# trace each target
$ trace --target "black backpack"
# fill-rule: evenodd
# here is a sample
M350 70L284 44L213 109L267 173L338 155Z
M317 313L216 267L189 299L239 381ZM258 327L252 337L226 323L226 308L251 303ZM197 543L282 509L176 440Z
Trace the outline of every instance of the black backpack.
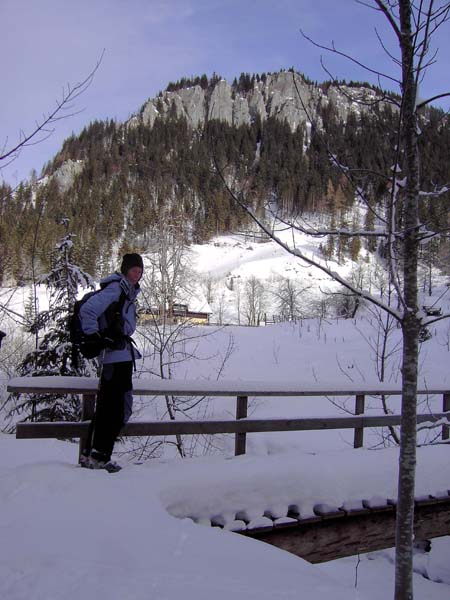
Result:
M98 290L92 291L87 293L79 300L75 302L72 313L69 318L69 339L72 345L75 364L77 351L86 358L91 359L97 357L107 347L113 349L120 349L125 347L125 341L126 337L123 331L123 323L122 312L126 297L126 293L122 290L118 301L112 302L101 315L105 317L107 326L99 330L100 335L98 340L94 341L88 339L81 326L80 310L84 303L92 297L101 291L111 282L109 282Z

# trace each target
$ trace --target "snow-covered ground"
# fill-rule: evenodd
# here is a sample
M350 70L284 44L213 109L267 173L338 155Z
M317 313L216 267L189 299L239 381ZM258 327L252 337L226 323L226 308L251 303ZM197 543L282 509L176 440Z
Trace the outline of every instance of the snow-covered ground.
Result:
M110 599L197 600L213 598L228 600L322 598L373 600L392 597L393 581L392 551L384 551L313 566L301 559L263 543L231 533L195 524L190 519L176 518L197 512L204 515L223 509L245 508L256 515L263 506L283 510L289 498L350 500L352 496L359 497L363 489L368 493L392 494L395 490L396 450L377 452L342 450L340 454L282 454L271 456L218 457L186 460L152 461L139 465L124 461L124 469L116 475L76 467L77 445L55 441L17 441L10 436L0 435L0 527L2 542L0 549L0 597L10 600ZM432 553L415 556L415 596L422 600L444 600L450 595L450 538L434 539ZM420 453L418 472L418 490L436 489L449 474L447 448L424 448Z
M122 600L207 600L291 599L376 600L393 597L393 550L388 550L314 566L279 549L237 534L195 524L188 516L205 521L218 512L230 519L243 508L256 518L267 508L282 513L290 503L300 504L306 512L319 502L341 505L380 496L396 497L397 448L386 445L378 430L366 432L365 449L351 449L352 432L294 432L248 435L247 456L233 457L231 437L218 436L211 454L180 460L168 449L158 457L140 464L129 453L118 457L125 468L116 475L77 468L77 445L54 440L15 440L13 436L0 435L0 597L9 600L95 599ZM187 357L195 347L196 360L183 360L176 368L177 379L221 379L263 382L286 381L329 387L351 383L371 384L377 381L375 349L377 329L373 315L363 311L356 320L312 319L260 328L230 326L222 329L198 328L200 334L182 347ZM254 274L268 283L275 275L295 275L310 282L317 296L327 283L273 246L229 237L193 249L192 261L200 272L218 278L216 298L223 293L229 319L236 322L236 281ZM415 555L415 598L422 600L441 600L450 598L450 537L433 540L431 553ZM250 400L250 415L259 418L342 414L342 408L352 409L353 398L343 399L340 407L320 398L264 398ZM442 321L431 328L432 338L421 346L420 381L422 386L445 385L450 381L446 364L450 356L449 325ZM448 446L419 447L416 494L440 492L450 489ZM162 416L164 409L161 399L136 398L136 418ZM226 417L234 414L234 399L211 398L202 416ZM385 379L393 384L399 381L399 352L393 352ZM423 398L419 410L441 409L442 398ZM22 312L27 293L14 291L15 311ZM153 361L150 352L135 377L146 377ZM367 400L370 415L381 411L380 400L374 397ZM389 347L394 351L400 332L394 329L389 338ZM389 409L398 412L398 398L389 398ZM5 338L0 360L7 354L9 338ZM145 336L136 337L145 351ZM448 297L442 298L441 305L448 308Z
M291 491L299 497L330 497L330 489L335 499L359 493L361 474L369 469L376 474L374 488L383 493L393 492L396 451L391 449L383 454L345 450L339 459L340 470L337 474L333 455L282 455L275 457L210 458L166 461L149 461L142 465L124 462L125 468L117 475L81 469L76 466L77 446L57 441L17 441L10 436L0 435L0 527L2 542L0 549L0 597L10 600L110 599L197 600L299 599L320 600L324 598L372 600L392 597L393 582L392 551L384 551L313 566L301 559L263 543L228 532L202 526L172 515L184 511L241 506L256 511L261 502L280 507ZM433 541L432 553L416 556L416 570L427 575L428 579L419 574L414 575L415 595L422 600L445 600L450 593L449 537ZM419 488L441 483L436 470L449 471L445 448L428 448L421 452L418 471Z

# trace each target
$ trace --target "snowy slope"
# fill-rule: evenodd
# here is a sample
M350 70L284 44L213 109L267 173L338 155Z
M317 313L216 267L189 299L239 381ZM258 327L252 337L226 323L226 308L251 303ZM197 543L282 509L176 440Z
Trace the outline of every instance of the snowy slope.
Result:
M224 323L238 323L237 302L244 304L245 283L249 278L254 277L263 284L265 293L264 298L264 310L268 315L277 314L277 303L276 292L281 278L292 280L301 291L299 298L303 316L315 316L319 301L333 301L330 293L338 291L341 287L320 269L308 265L296 257L288 253L274 241L263 241L248 234L221 236L213 239L207 244L191 246L190 259L193 270L198 273L198 284L200 288L205 287L201 280L209 279L213 285L212 320L216 320L220 304L224 314ZM353 262L348 257L340 264L332 260L326 261L319 246L326 244L326 238L312 238L303 233L282 230L275 233L283 242L298 249L305 255L350 281L364 280L364 288L377 296L380 283L380 272L384 269L376 266L377 259L369 251L361 250L357 261ZM450 294L445 285L449 279L433 271L435 290L431 299L427 294L428 270L424 268L423 273L419 271L419 303L432 305L438 298L438 304L447 310L450 306ZM241 314L240 324L245 323L245 317Z
M204 600L268 600L321 599L331 597L335 600L373 600L391 596L393 575L390 552L382 552L360 558L358 587L354 589L356 558L315 566L273 547L235 534L196 525L190 520L174 518L165 509L197 501L197 505L219 501L224 488L233 489L251 507L253 494L267 488L276 464L270 460L253 457L160 462L149 462L144 465L125 464L125 469L116 475L80 469L75 466L76 446L55 441L17 441L5 435L0 437L0 496L1 500L0 527L2 542L0 549L0 597L10 600L70 600L107 598L111 600ZM418 556L418 565L446 582L438 584L415 575L416 594L419 599L442 600L450 595L450 568L442 559L450 549L448 541L442 543L436 558ZM315 482L319 458L307 468L304 456L297 477L302 483L300 492ZM341 489L352 484L360 470L353 471L353 461L348 461L342 473ZM279 472L276 484L282 490L295 459L292 455L282 462L290 468ZM439 452L424 458L424 464L437 460ZM234 484L243 482L242 491Z

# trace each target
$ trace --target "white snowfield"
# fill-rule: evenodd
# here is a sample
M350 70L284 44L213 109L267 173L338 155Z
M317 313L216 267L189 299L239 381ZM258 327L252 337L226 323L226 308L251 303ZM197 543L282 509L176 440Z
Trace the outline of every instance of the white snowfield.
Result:
M9 600L70 600L107 598L111 600L232 600L319 600L330 597L334 600L375 600L392 597L393 575L391 550L362 556L358 569L358 587L354 587L357 557L314 566L281 550L237 534L195 524L191 519L175 518L189 515L198 517L244 509L255 516L268 507L282 511L290 501L300 502L305 511L317 502L341 503L364 497L378 496L391 497L396 491L397 450L393 449L369 452L350 449L322 454L285 452L274 456L251 455L227 459L219 457L190 460L149 461L140 466L123 461L124 469L116 475L77 467L77 445L57 441L41 440L16 441L12 436L0 435L0 533L0 597ZM416 556L416 569L440 583L415 575L415 596L422 600L442 600L450 595L449 537L434 541L432 554ZM450 477L447 446L419 448L417 493L439 490Z

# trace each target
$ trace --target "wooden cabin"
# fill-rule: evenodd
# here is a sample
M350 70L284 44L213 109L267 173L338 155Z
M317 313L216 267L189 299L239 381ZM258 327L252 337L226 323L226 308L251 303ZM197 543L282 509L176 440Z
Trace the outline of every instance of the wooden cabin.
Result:
M189 309L188 305L184 304L173 304L170 310L167 310L165 314L165 319L167 323L174 324L188 323L198 325L205 325L209 324L210 312L194 311ZM155 308L143 309L139 311L138 320L139 324L150 325L154 323L161 324L163 319L163 315L159 307Z

